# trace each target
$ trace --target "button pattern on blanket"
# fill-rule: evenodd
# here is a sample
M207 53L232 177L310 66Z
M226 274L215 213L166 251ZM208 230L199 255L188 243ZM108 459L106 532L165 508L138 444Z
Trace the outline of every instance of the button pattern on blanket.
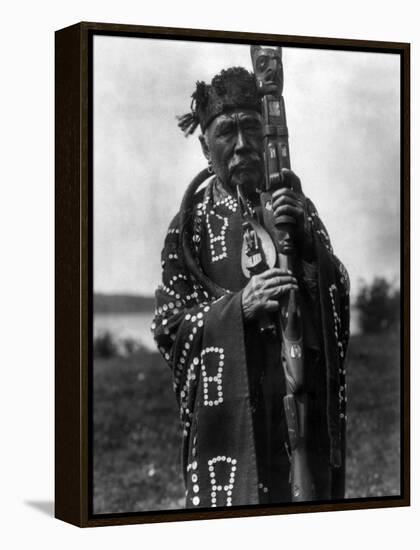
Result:
M221 260L227 257L227 248L225 238L226 231L228 227L228 218L220 215L212 211L206 215L206 223L210 244L211 260L213 263Z
M208 465L211 487L211 507L222 506L232 506L232 496L237 468L237 459L228 456L220 455L208 460Z
M211 346L205 348L201 353L201 370L202 374L204 398L203 400L204 406L214 407L220 405L223 401L223 377L224 359L225 357L223 348Z

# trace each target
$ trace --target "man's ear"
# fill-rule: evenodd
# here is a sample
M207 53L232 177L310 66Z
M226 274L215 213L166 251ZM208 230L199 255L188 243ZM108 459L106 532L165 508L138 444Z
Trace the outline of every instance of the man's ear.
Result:
M202 134L199 136L199 140L201 145L202 151L206 159L209 160L210 158L210 153L206 137L206 136Z

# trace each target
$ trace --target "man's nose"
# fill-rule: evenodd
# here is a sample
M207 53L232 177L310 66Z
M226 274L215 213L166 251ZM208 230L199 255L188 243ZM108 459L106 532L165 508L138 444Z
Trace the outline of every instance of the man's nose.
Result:
M238 153L248 149L250 147L249 146L245 137L244 134L240 128L238 128L236 139L235 148L235 152Z

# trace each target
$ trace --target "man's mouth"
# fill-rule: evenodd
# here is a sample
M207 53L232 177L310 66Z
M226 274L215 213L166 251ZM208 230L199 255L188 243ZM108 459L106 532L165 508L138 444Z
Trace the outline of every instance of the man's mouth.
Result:
M255 170L258 170L260 166L260 162L257 160L251 160L249 161L241 161L231 167L231 174L233 174L239 172Z

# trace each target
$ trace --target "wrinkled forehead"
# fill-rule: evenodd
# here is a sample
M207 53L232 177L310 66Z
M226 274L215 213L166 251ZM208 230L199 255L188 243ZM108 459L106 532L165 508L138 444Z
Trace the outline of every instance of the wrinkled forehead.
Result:
M256 111L251 109L246 109L239 108L228 111L222 113L213 120L210 124L208 128L214 128L218 126L227 122L238 121L254 121L262 123L262 118L260 113Z

